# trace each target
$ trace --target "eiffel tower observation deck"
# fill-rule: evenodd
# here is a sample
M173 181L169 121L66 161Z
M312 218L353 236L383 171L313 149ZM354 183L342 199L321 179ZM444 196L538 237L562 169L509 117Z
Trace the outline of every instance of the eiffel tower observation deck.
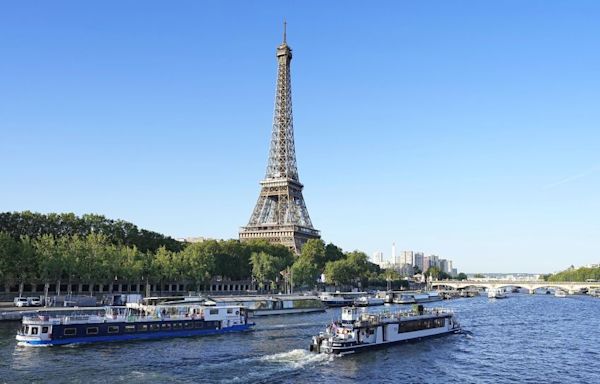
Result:
M292 51L286 41L286 26L284 22L283 43L276 49L276 55L278 62L278 72L271 142L267 169L265 178L260 182L261 188L259 197L247 226L241 228L239 235L242 242L254 239L265 239L272 243L284 244L298 253L307 240L320 238L319 231L314 229L307 210L302 193L303 186L299 180L295 152L292 110L290 62L292 58Z

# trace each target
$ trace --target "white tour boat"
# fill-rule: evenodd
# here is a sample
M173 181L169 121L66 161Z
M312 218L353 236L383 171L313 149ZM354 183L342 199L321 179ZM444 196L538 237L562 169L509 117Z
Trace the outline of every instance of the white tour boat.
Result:
M554 295L559 298L563 298L567 297L567 292L564 292L566 291L560 289L556 289Z
M507 296L504 290L502 289L490 289L488 292L488 298L500 299L507 298Z
M312 352L344 355L383 346L460 332L461 328L452 311L439 308L425 309L421 304L411 311L370 313L360 312L358 308L350 307L343 308L341 320L333 323L317 336L313 337L310 348Z
M319 298L325 306L330 307L338 307L349 306L354 305L355 300L361 297L367 296L367 292L341 292L324 292L319 295Z
M319 297L315 296L287 295L273 295L271 296L211 296L207 298L208 302L213 302L217 305L237 305L242 306L248 310L250 316L283 315L322 312L326 310Z
M369 306L375 306L384 305L385 302L383 298L373 297L364 296L358 298L354 300L354 306L364 307Z
M397 291L395 292L391 292L391 302L397 304L415 304L431 302L440 301L444 298L436 291L425 292L403 291Z

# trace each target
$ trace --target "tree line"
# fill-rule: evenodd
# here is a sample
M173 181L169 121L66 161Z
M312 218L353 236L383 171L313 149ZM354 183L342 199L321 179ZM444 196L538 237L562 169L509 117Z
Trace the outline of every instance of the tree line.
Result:
M576 268L572 266L566 270L559 272L554 274L544 275L544 280L552 282L560 282L577 281L582 282L588 280L593 280L600 281L600 267L584 267Z
M151 284L174 282L185 284L192 288L199 289L214 277L232 280L252 279L263 286L272 282L285 280L297 287L314 288L323 273L326 277L326 283L334 285L353 285L384 280L379 267L369 262L366 254L358 251L346 253L333 244L326 244L321 240L311 240L305 244L300 254L296 255L287 247L259 240L241 243L237 240L209 240L198 243L182 243L158 233L141 229L133 224L119 220L111 220L99 215L45 214L26 212L0 213L0 284L18 285L21 294L25 283L52 284L69 284L82 281L87 284L109 284L116 280L132 283Z
M367 255L360 251L345 252L334 244L318 239L308 240L298 256L283 245L271 244L262 239L243 243L237 240L209 240L198 243L181 242L155 232L145 230L123 220L111 220L99 215L45 214L23 212L19 213L0 213L0 284L18 285L21 294L25 283L69 285L73 282L110 285L116 280L147 285L176 282L190 289L199 290L212 279L218 277L225 280L252 280L264 287L273 282L280 282L313 290L319 283L341 287L384 287L389 284L394 288L407 285L396 272L381 270L379 266L370 262ZM430 277L441 278L445 275L434 267L428 271Z
M0 230L16 239L26 237L33 239L46 235L51 235L56 238L77 236L83 238L93 233L102 235L112 243L135 247L142 252L156 252L161 246L171 251L180 251L183 247L179 241L156 232L140 229L135 225L127 221L106 219L103 215L86 214L79 217L72 213L54 213L44 214L25 211L23 212L0 212Z

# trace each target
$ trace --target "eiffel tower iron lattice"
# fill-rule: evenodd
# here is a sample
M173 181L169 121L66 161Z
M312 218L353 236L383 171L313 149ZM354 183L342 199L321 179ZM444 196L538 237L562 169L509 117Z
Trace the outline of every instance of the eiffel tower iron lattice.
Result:
M286 26L284 22L283 43L276 49L276 55L278 62L278 71L272 133L269 156L265 179L261 181L261 191L257 202L247 226L241 228L239 235L242 242L253 239L265 239L270 242L286 245L296 252L299 252L304 243L310 239L320 238L319 231L314 229L307 210L302 193L303 186L299 180L295 152L292 110L291 79L290 65L292 57L292 51L286 41Z

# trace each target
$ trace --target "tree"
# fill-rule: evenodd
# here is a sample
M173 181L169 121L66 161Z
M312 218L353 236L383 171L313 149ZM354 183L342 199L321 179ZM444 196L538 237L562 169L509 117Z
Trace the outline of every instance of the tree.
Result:
M384 277L387 283L387 288L388 290L392 289L392 283L400 279L400 274L396 271L393 269L386 269L383 274Z
M325 246L325 263L331 261L336 261L344 258L345 256L341 248L338 247L333 244L334 243L330 243Z
M19 256L15 261L16 265L16 272L17 281L19 284L19 297L23 296L24 282L33 281L37 278L37 264L38 260L36 257L34 248L30 236L22 236L18 246Z
M309 257L300 256L292 266L291 271L292 271L293 281L295 286L307 286L310 288L314 287L320 274L320 270L315 262L311 261Z
M274 256L270 255L262 251L252 253L250 260L252 267L252 276L258 281L261 288L265 286L265 283L276 280L280 271L284 269L280 259Z
M303 259L307 262L313 263L317 269L323 269L326 261L325 256L325 246L324 242L320 239L309 239L303 246L299 257Z
M351 263L346 259L343 259L331 262L328 262L325 267L325 277L328 282L332 282L336 285L341 285L350 284L356 276L355 275L355 271Z
M200 243L194 243L187 246L183 251L183 262L185 266L186 273L185 275L187 280L193 282L196 286L196 291L202 291L201 286L213 276L216 266L214 256L207 253Z
M440 277L442 272L441 271L438 267L434 266L433 266L429 268L428 269L425 275L433 279L438 280Z
M59 243L55 239L52 235L46 234L34 240L33 245L36 257L38 260L38 268L37 275L40 281L44 283L44 297L48 298L49 284L51 282L56 282L59 286L63 271L65 259L63 256L63 250Z
M20 249L18 241L6 233L0 231L0 280L11 283L17 280L17 265L20 253Z
M461 272L461 273L458 274L456 278L461 281L463 280L467 280L468 278L466 274Z
M173 258L173 252L169 251L164 247L160 247L157 251L153 259L152 264L157 273L160 277L160 291L162 291L165 282L169 282L173 281L177 273L176 274L175 264Z

